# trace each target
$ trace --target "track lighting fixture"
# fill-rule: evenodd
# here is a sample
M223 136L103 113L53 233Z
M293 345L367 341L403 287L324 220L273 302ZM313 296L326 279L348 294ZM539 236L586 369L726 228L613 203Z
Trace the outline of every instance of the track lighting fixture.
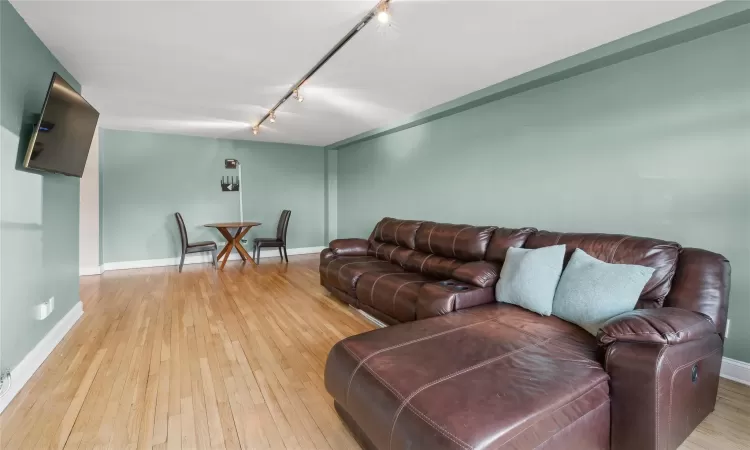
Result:
M300 80L296 82L272 108L253 126L252 131L255 136L259 133L259 128L267 119L272 123L276 121L275 112L280 106L292 96L299 102L303 102L304 98L299 91L301 86L306 82L347 43L376 16L379 22L385 24L389 23L390 17L389 5L391 0L379 0L376 6L371 9L364 17L357 22L355 26L328 51Z

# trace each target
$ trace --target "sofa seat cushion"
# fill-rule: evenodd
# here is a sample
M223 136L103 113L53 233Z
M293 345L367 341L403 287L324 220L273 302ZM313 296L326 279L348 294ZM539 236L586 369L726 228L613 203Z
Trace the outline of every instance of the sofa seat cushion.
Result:
M436 279L423 274L406 272L402 273L370 272L363 275L357 284L356 295L361 305L365 305L391 317L399 322L416 321L416 306L419 290L423 284L440 281Z
M356 256L352 257L337 257L332 260L326 265L320 267L321 277L329 286L336 288L356 298L356 286L358 281L362 275L368 272L382 272L389 273L394 272L398 273L403 272L402 268L387 261L383 261L371 256Z
M506 449L557 448L609 449L610 418L608 376L597 361L595 339L583 330L552 316L544 317L509 304L491 304L436 317L377 330L348 338L335 345L329 355L325 371L325 384L337 404L377 448L402 449L431 449L444 448L477 449L499 448Z

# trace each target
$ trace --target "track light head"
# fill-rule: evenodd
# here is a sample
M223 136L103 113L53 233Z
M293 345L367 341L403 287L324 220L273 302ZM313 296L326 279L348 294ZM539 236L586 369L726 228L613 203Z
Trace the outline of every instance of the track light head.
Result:
M379 8L379 10L377 14L377 20L382 24L387 24L390 20L390 15L388 7L388 3L384 2Z
M259 132L259 127L256 125L252 127L252 131L253 135L257 135Z
M293 91L293 95L296 100L301 103L304 99L304 97L300 94L298 89L296 89Z
M269 119L271 123L274 123L276 120L275 111L271 110L269 114Z

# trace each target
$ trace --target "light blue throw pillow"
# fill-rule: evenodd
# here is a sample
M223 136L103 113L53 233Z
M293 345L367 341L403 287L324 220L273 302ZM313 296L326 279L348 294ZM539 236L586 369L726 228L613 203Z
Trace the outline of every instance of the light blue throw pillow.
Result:
M510 303L548 317L551 313L555 291L562 272L565 249L565 244L535 249L509 248L496 287L496 298L498 302Z
M602 324L611 318L623 313L633 310L644 287L654 272L653 268L636 265L606 263L586 254L582 249L576 249L561 276L554 298L552 314L562 319L580 326L595 336Z

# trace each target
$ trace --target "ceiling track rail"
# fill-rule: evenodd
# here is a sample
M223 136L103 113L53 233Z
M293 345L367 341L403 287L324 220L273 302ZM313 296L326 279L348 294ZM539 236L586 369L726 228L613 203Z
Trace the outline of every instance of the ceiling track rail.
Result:
M301 95L299 92L300 87L310 78L344 46L378 14L378 12L387 10L388 6L392 0L380 0L376 6L374 7L342 38L300 79L292 86L270 110L264 114L260 120L253 126L253 133L256 134L263 123L270 118L275 116L276 110L291 97L297 95Z

